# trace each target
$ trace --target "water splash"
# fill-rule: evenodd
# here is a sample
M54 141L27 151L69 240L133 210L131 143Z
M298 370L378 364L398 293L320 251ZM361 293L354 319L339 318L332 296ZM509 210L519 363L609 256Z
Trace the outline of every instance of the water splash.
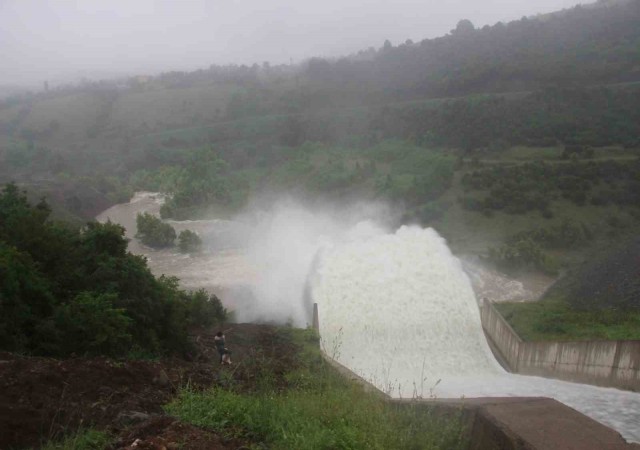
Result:
M402 227L394 234L379 233L346 242L333 244L323 250L319 269L314 281L313 298L319 305L321 342L326 353L384 391L395 397L424 397L436 396L441 398L519 396L552 397L617 430L628 440L640 441L640 394L636 393L535 377L512 375L504 372L490 353L482 331L478 307L470 283L459 262L450 252L444 240L433 230L414 227Z
M394 234L381 234L355 240L324 250L313 296L320 309L320 332L327 352L331 355L332 349L339 347L338 361L374 382L380 389L393 392L399 396L413 396L417 386L432 386L439 380L453 376L476 375L493 375L503 372L489 351L480 324L479 312L471 286L457 259L452 256L444 240L432 229L425 230L415 227L402 227ZM427 394L418 389L418 395Z

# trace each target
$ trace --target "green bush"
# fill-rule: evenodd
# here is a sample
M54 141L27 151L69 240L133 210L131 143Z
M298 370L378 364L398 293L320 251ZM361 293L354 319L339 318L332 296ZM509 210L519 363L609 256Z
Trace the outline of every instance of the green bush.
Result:
M545 248L576 248L586 243L592 238L592 234L589 228L585 225L580 225L570 220L566 219L560 225L548 227L541 227L531 230L519 233L509 238L507 243L515 243L519 241L529 239Z
M37 268L31 257L0 241L0 348L11 351L24 351L31 345L31 338L36 332L37 322L35 318L51 315L54 303L54 299L49 282Z
M540 245L527 236L523 238L509 243L496 248L489 248L489 261L506 270L522 269L533 268L550 275L556 275L559 268L557 263L551 256L547 254L541 249Z
M193 325L207 327L216 324L224 323L228 318L228 313L222 304L221 300L215 295L209 295L206 290L201 289L185 295L185 301L188 311L190 324Z
M178 244L179 248L182 253L192 253L197 252L201 249L202 245L202 241L200 237L194 232L190 230L183 230L178 237Z
M129 330L132 324L132 319L127 316L125 309L112 307L118 297L113 294L99 294L88 292L79 293L71 302L59 307L55 314L55 321L61 335L60 348L64 354L117 355L125 353L131 346L133 340Z
M548 215L550 206L562 197L581 207L588 204L603 205L610 203L621 205L640 205L640 193L637 180L640 173L640 164L636 161L621 161L609 160L552 164L536 161L517 165L495 166L466 173L462 178L462 184L466 192L473 191L481 207L472 209L480 210L484 208L504 211L511 214L521 214L538 209L543 215ZM486 194L481 198L477 198L479 193Z
M136 221L138 233L135 235L140 238L143 244L147 245L154 248L161 248L173 246L176 236L176 232L169 224L165 224L162 220L146 212L137 215Z

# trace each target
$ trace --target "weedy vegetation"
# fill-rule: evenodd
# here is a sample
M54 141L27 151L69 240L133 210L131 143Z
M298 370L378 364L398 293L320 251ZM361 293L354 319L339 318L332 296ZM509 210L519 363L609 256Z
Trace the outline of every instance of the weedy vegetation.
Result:
M231 384L202 392L187 388L183 389L177 398L166 407L166 411L184 421L214 430L228 436L247 438L273 449L462 449L467 447L466 431L461 417L442 417L425 403L413 402L401 406L390 403L378 393L366 392L362 386L341 376L320 356L316 334L311 330L284 329L285 338L296 343L299 349L289 370L281 376L270 373L267 361L261 361L264 371L262 381L248 391L244 386Z
M93 429L80 429L72 435L59 442L52 441L44 445L40 450L103 450L111 441L111 436L106 432Z

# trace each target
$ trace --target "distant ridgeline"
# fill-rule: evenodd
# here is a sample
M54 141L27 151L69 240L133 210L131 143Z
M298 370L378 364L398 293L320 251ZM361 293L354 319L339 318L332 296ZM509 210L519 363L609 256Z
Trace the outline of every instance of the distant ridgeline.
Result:
M637 99L626 99L627 92L575 90L582 87L640 82L639 56L640 40L640 0L602 3L600 8L577 7L560 13L477 28L464 19L448 36L393 46L388 40L379 50L371 48L350 56L330 61L314 57L300 66L216 66L194 72L169 72L140 83L136 80L89 83L0 102L0 111L14 108L12 113L0 114L0 132L46 141L72 132L84 138L125 139L150 132L265 116L270 120L240 124L219 125L195 133L200 140L222 143L240 139L252 141L265 134L285 145L296 145L306 140L327 142L353 135L374 136L367 128L397 137L423 139L436 132L436 142L452 146L474 147L487 145L487 134L516 143L577 139L591 145L619 143L632 144L638 120L624 115L636 111ZM421 99L458 97L466 95L542 91L519 101L493 100L496 104L479 101L434 103L427 108L398 106L368 114L344 112L349 123L341 127L331 119L333 112L315 125L303 115L334 108L382 105ZM75 121L83 124L79 131L63 117L45 114L54 112L52 98L76 96L56 103L84 111ZM186 136L166 137L168 146L178 146L185 137L193 137L193 129ZM50 100L46 108L36 104L41 100ZM160 91L180 89L169 96ZM42 121L29 118L35 112Z
M308 69L309 76L329 86L362 83L369 89L374 88L394 98L439 97L457 96L478 93L534 90L548 86L594 85L640 81L637 50L640 43L640 1L619 2L599 8L576 7L562 13L536 18L526 18L506 24L502 23L477 29L467 20L460 21L450 35L414 43L409 41L395 48L388 42L378 51L363 52L351 58L344 58L332 63L317 59L311 59Z

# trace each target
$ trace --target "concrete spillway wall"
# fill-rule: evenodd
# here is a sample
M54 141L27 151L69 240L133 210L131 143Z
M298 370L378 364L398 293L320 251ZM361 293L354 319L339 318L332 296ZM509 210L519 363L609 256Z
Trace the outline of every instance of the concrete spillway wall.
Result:
M491 302L485 301L481 308L482 324L485 332L508 365L512 372L527 375L533 375L635 391L640 391L640 341L589 341L567 342L525 342L513 330Z

